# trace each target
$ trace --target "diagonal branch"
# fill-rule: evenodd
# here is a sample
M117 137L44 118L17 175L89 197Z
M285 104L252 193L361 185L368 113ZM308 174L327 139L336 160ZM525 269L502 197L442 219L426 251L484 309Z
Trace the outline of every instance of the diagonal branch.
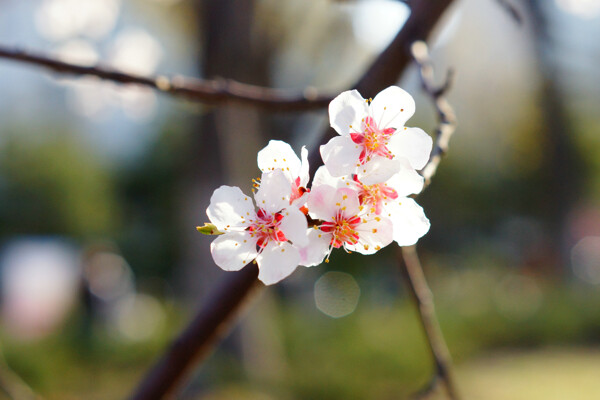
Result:
M251 293L260 287L257 280L258 270L256 264L250 264L240 271L232 273L211 291L208 298L198 312L196 316L173 342L154 366L148 371L138 387L130 398L132 400L157 400L173 394L194 365L200 362L210 355L216 344L227 335L235 319L247 303Z
M19 49L0 46L0 58L41 67L59 74L79 76L91 76L104 80L121 84L145 86L173 96L187 99L191 101L212 105L220 105L228 103L233 103L258 107L272 111L307 111L325 108L334 96L320 94L315 88L306 88L302 94L296 94L281 90L246 84L227 79L205 80L180 76L170 78L165 76L143 76L126 73L110 67L101 65L89 66L63 61L47 54L29 52Z
M421 398L437 387L438 380L442 382L450 399L455 400L459 398L457 392L455 381L452 368L452 362L450 354L442 333L435 311L433 295L427 283L415 246L402 247L399 253L399 264L404 267L400 269L409 285L410 294L418 309L422 326L428 341L429 349L435 364L435 373L429 386L424 389L417 398Z

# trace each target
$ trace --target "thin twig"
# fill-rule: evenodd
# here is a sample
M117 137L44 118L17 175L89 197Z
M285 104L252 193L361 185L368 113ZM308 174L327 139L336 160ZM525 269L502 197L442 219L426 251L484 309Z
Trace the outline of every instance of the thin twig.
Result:
M99 65L89 66L63 61L56 57L36 52L30 52L20 49L0 46L0 58L42 67L56 73L67 75L82 76L91 76L104 80L121 84L145 86L176 97L181 97L193 101L211 105L219 105L227 103L234 103L258 107L272 111L307 111L321 109L327 106L333 96L320 94L316 88L308 88L301 94L275 89L246 84L227 79L205 80L180 76L170 78L165 76L142 76L128 73L106 66Z
M438 377L443 383L449 398L455 400L459 398L453 374L451 357L446 344L436 316L432 293L427 284L419 258L415 246L401 247L399 263L405 267L400 269L409 285L411 295L418 308L420 319L428 341L430 351L435 362L436 372L429 386L419 394L420 399L425 394L437 387L435 386Z
M438 125L436 129L436 142L431 154L430 159L420 174L425 178L425 186L429 185L432 178L435 174L442 158L448 149L449 141L456 128L456 117L453 109L446 99L445 95L451 86L454 75L452 70L448 71L445 83L440 87L435 87L433 67L429 55L428 47L426 43L422 41L416 41L411 46L411 52L415 61L419 68L420 76L423 90L429 95L436 109L438 117Z
M455 400L459 398L453 374L451 357L436 316L433 299L433 295L427 283L415 246L402 247L398 255L400 268L410 289L411 295L417 306L421 322L428 341L429 348L436 367L436 371L429 384L415 395L416 400L427 397L442 382L450 399ZM456 128L456 119L453 109L445 98L446 93L452 84L453 71L448 72L445 83L440 87L435 87L433 67L429 55L427 44L422 41L416 41L411 46L411 52L419 69L423 90L430 96L437 112L438 118L438 125L436 129L436 143L429 160L427 164L421 173L425 179L425 186L429 185L443 156L447 152L449 141Z

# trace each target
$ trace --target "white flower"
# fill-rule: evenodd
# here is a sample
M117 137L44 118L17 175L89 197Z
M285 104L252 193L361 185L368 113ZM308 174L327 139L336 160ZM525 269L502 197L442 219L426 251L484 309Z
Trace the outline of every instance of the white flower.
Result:
M337 177L355 173L361 181L367 184L379 183L387 180L404 166L396 160L405 159L412 169L420 170L427 164L432 147L432 140L422 129L405 127L406 121L414 114L415 106L413 98L405 90L392 85L379 93L371 102L362 98L358 91L354 90L343 92L330 103L329 108L330 125L341 135L334 138L320 148L322 158L331 175Z
M358 192L348 188L337 188L327 185L314 186L309 195L308 201L309 215L318 222L309 231L309 244L301 249L301 265L310 266L320 264L327 255L326 262L333 248L343 247L346 251L354 251L364 254L372 254L389 244L392 240L392 223L386 218L366 213L359 203Z
M256 212L253 201L237 187L222 186L213 193L207 214L211 222L224 234L217 237L211 244L211 252L216 265L227 271L239 270L255 259L259 268L258 278L267 285L275 283L291 274L300 262L300 254L297 247L307 244L307 224L305 215L297 208L290 205L290 193L287 179L279 169L262 175L260 187L254 197L259 208Z
M402 168L400 172L394 175L385 182L367 185L360 181L356 175L351 175L337 178L331 176L326 168L320 167L317 171L314 178L314 185L330 185L338 188L346 187L357 191L360 205L367 213L388 218L393 224L393 239L400 246L414 245L421 237L427 233L430 227L430 222L426 217L423 210L409 195L418 193L422 190L424 178L411 168Z
M289 203L301 208L306 203L307 197L309 177L308 152L304 145L301 150L301 159L299 159L289 144L283 141L271 140L268 145L259 152L257 157L258 167L263 173L276 170L281 170L286 178L288 178L291 194Z

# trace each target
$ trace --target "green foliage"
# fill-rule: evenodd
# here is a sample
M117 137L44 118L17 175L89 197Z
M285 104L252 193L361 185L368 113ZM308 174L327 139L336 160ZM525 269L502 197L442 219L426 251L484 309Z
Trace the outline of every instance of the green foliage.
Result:
M33 144L15 135L11 136L0 150L0 178L2 182L0 189L0 231L3 235L26 234L63 234L79 238L94 235L104 235L113 232L118 223L118 209L115 199L114 189L109 176L100 163L91 156L88 149L67 133L63 133Z
M180 254L182 224L179 212L182 177L183 149L185 145L182 127L173 122L166 127L144 156L129 168L114 177L118 193L117 197L122 210L122 229L117 237L117 241L124 255L138 276L162 277L169 276ZM188 221L188 229L193 229L197 221Z
M276 376L250 379L243 368L257 368L241 361L222 346L200 371L201 377L192 387L210 386L205 399L317 400L390 399L403 398L428 382L433 368L414 305L406 298L399 297L391 301L380 301L372 294L383 289L358 277L363 290L361 302L354 313L344 318L332 319L318 312L305 297L298 301L286 300L269 316L276 321L277 333L283 345L282 363L285 367ZM499 289L508 274L505 269L480 267L454 271L432 270L430 275L441 325L462 377L461 386L474 387L480 375L469 366L474 360L485 359L486 355L536 348L597 345L600 334L600 294L592 288L575 284L557 286L552 282L531 275L542 295L536 307L526 308L534 299L525 291L508 291L508 301L514 300L526 311L511 308ZM125 397L146 369L183 325L180 311L172 308L166 329L148 342L138 343L122 342L96 326L90 341L81 335L79 318L73 319L65 331L38 343L19 343L3 335L3 350L9 365L47 399L81 398L100 399ZM538 365L534 360L527 361L530 369L543 368L544 356L540 353ZM569 357L575 369L578 357Z

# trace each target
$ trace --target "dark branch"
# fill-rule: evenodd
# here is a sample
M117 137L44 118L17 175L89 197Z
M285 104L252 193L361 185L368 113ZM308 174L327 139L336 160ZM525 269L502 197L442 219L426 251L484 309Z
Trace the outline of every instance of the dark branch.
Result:
M258 270L256 264L249 264L240 271L230 274L212 291L194 319L170 346L159 361L148 372L130 399L135 400L141 400L160 399L168 395L172 396L191 368L206 358L212 351L215 345L228 333L233 322L240 312L244 305L248 303L249 293L258 286Z
M428 386L420 392L417 398L423 398L425 394L435 389L438 379L443 382L448 396L452 400L458 400L458 396L455 382L452 370L452 361L440 327L436 316L432 293L426 281L415 246L409 246L407 247L402 247L399 253L399 264L405 267L401 269L405 279L409 284L410 294L418 308L420 319L425 333L428 340L429 349L434 360L436 369L435 375Z
M92 76L100 79L122 84L145 86L176 97L181 97L193 101L211 105L221 105L227 103L234 103L258 107L272 111L305 111L321 109L327 106L333 96L319 94L317 90L313 88L306 89L303 94L294 94L281 90L251 85L225 79L207 80L178 76L170 78L164 76L148 77L125 73L116 69L101 65L87 66L64 61L46 54L27 52L21 49L9 48L0 46L0 58L42 67L59 74L82 76Z
M427 398L442 382L450 399L455 400L459 399L452 370L452 361L436 316L433 299L433 295L427 283L415 246L409 246L401 248L401 257L399 257L399 265L407 283L412 297L418 309L420 318L436 368L436 372L427 386L414 396L415 399ZM449 141L456 128L456 119L453 109L444 96L451 87L453 76L453 71L449 70L443 85L436 87L434 80L434 72L427 45L424 41L415 41L410 47L412 55L418 66L423 90L428 94L432 101L436 110L438 118L438 125L436 129L436 142L429 161L421 173L425 179L425 185L428 186L436 172L443 155L447 152Z

